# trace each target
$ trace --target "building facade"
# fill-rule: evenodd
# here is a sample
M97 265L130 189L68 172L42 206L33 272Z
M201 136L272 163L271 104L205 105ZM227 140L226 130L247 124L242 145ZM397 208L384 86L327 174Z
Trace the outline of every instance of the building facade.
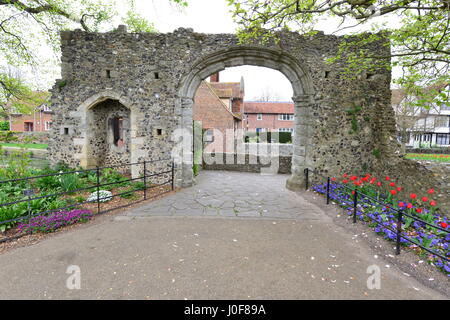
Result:
M194 97L193 116L193 120L201 123L203 139L205 151L226 152L234 152L234 146L226 140L235 140L238 130L242 128L242 121L241 114L235 111L240 110L243 100L244 93L243 82L239 83L219 83L219 73L212 75L210 82L202 81Z
M244 112L244 119L243 123L245 131L252 132L294 132L294 102L245 102L244 104L243 114Z
M19 132L32 132L34 131L39 132L50 131L52 125L53 111L50 106L50 93L43 91L35 91L26 97L19 99L15 97L11 98L7 103L6 106L9 116L3 120L9 122L9 130Z
M429 108L417 107L412 103L418 98L407 95L403 89L394 89L392 92L392 104L396 114L397 125L399 140L409 147L419 148L424 147L450 147L450 105L442 105L432 104ZM448 85L443 85L440 91L448 94Z
M50 131L52 124L53 112L50 107L46 104L44 104L35 109L31 114L24 114L16 112L11 113L9 117L10 129L11 131L22 132L29 132L33 131L37 132Z

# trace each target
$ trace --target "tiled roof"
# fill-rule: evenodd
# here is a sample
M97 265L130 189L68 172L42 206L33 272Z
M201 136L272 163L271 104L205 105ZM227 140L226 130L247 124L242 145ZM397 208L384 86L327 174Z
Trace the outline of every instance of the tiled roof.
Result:
M286 114L294 114L294 102L244 102L244 113L255 113Z
M392 92L391 99L391 103L394 105L398 105L405 97L405 91L402 89L392 89L391 92Z
M205 84L208 89L218 98L218 103L220 103L229 113L233 115L233 117L239 119L237 120L242 120L242 115L240 114L235 113L231 112L228 108L220 98L220 96L218 94L216 89L212 86L210 82L203 81L202 84Z
M217 95L221 98L243 98L243 94L241 91L241 86L240 82L209 82L209 83L215 90Z

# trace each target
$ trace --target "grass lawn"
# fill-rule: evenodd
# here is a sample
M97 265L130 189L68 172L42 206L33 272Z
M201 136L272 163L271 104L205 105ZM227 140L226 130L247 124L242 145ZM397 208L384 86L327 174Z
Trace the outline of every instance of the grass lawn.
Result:
M28 144L12 143L0 143L1 146L10 147L16 147L20 148L20 147L32 149L47 149L48 145L49 144L36 144L32 143Z
M420 160L432 161L443 162L450 162L450 155L448 154L423 154L413 153L409 153L405 155L407 159Z

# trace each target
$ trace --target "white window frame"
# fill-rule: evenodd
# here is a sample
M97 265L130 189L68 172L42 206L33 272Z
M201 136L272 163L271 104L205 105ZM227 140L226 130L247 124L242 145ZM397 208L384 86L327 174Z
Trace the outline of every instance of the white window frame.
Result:
M294 119L294 115L292 114L278 114L278 120L283 121L293 121Z
M262 120L262 113L258 113L257 116L257 120Z
M44 127L45 131L49 131L51 129L51 125L52 121L45 121L44 123Z

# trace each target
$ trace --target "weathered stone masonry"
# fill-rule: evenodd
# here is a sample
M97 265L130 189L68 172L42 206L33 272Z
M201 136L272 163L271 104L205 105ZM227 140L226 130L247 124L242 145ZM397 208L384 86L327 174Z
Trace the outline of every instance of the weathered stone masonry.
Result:
M96 131L106 127L105 119L111 116L111 110L98 108L99 103L114 101L129 110L129 134L125 147L129 154L122 154L116 161L127 159L133 162L171 157L173 148L181 138L187 139L192 129L192 113L193 97L201 81L210 75L227 67L243 65L257 65L279 70L291 81L294 92L296 135L293 142L292 174L286 185L293 190L303 186L303 169L308 166L331 176L346 172L360 173L372 170L382 171L395 156L396 165L404 161L396 152L395 125L390 99L390 71L381 69L370 75L362 74L355 80L342 79L339 74L346 65L341 60L329 65L324 61L335 54L342 38L321 33L311 37L304 37L294 33L283 33L278 45L240 45L234 34L200 34L188 29L179 29L171 33L129 33L122 31L107 33L88 33L77 30L62 32L62 80L53 87L52 101L55 114L50 151L53 161L63 160L71 165L93 166L103 164L98 159L112 159L95 153L92 138ZM192 184L192 157L190 140L185 140L184 155L176 164L176 186L188 186ZM346 110L362 105L362 110L357 114L358 132L352 132L351 117ZM371 50L383 55L390 50L385 41L372 44ZM95 109L104 111L104 115L93 122ZM181 135L179 129L186 130Z

